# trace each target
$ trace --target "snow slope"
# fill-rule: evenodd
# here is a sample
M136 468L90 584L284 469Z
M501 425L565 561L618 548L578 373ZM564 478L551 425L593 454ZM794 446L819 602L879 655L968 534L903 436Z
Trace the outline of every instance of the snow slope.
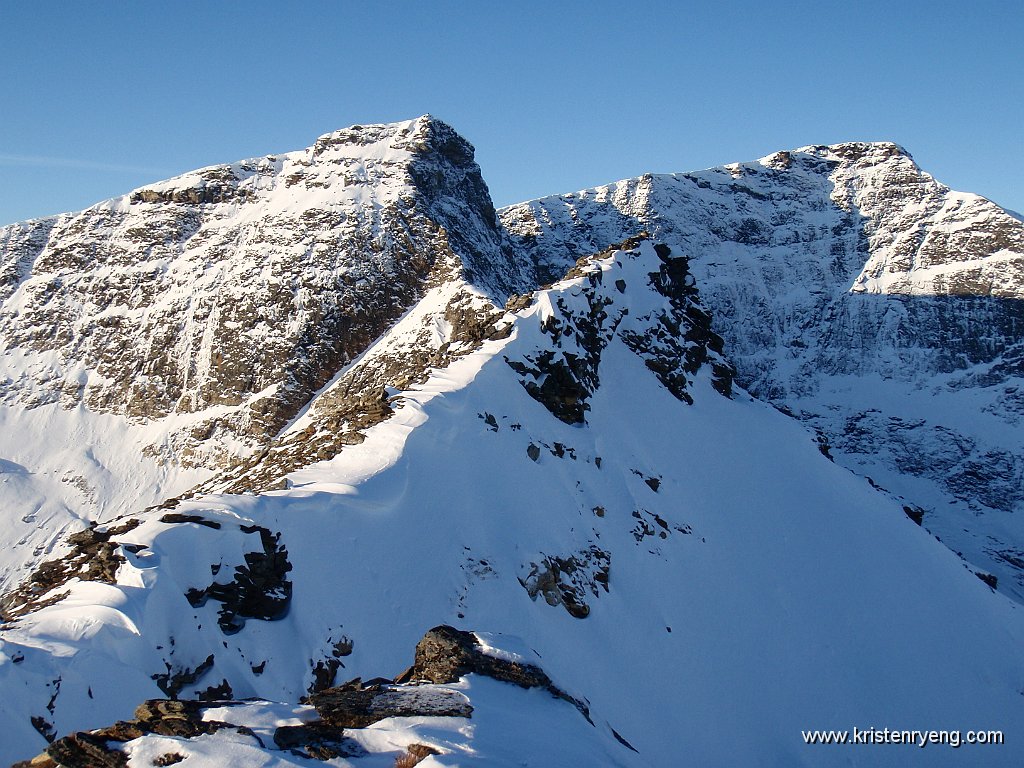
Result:
M1024 614L1019 606L986 586L954 554L906 517L899 503L825 457L802 425L743 392L725 387L715 337L693 332L704 321L684 265L646 241L581 262L567 280L510 304L499 320L512 328L392 395L394 412L332 458L288 473L286 488L254 495L212 494L142 513L109 538L123 559L109 583L73 578L54 589L69 595L46 607L48 594L4 628L0 650L0 706L6 726L2 760L26 759L46 745L29 720L39 716L60 733L109 724L178 679L182 698L204 693L297 704L332 658L337 679L395 674L411 661L411 649L425 630L442 622L492 635L492 647L534 651L557 686L588 703L592 727L567 706L551 713L558 730L544 731L549 703L469 677L471 699L482 704L475 730L430 731L453 746L423 764L605 764L642 765L1019 765L1024 727ZM1002 729L1007 739L1002 746L804 746L801 730L854 728ZM175 743L195 753L183 765L210 765L234 753L255 764L287 764L287 758L245 736L223 737L225 753L210 739ZM677 321L685 349L637 344ZM697 348L703 360L666 384L664 360L692 361ZM510 730L494 734L490 701L501 707ZM564 737L568 756L545 757ZM613 728L637 753L607 738ZM544 389L542 381L563 376L560 388Z
M199 468L187 469L149 455L147 447L164 437L167 424L135 424L111 414L96 414L81 406L69 409L52 406L24 409L0 406L0 435L4 440L0 461L0 528L4 532L0 552L0 593L14 587L43 557L67 551L63 543L67 535L88 525L92 521L107 521L127 512L154 505L209 477L213 472Z

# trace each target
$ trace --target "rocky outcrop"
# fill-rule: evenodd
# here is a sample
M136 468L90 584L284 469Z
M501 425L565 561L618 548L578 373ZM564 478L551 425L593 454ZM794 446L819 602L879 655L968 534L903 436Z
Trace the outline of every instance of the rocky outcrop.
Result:
M328 641L330 648L330 655L315 662L315 664L310 660L313 681L307 689L310 694L322 691L333 686L337 673L344 665L342 658L351 655L354 644L352 640L346 636L342 636L340 640L334 642Z
M118 551L119 543L111 541L112 537L125 535L139 525L139 519L131 518L120 525L101 529L95 524L68 537L67 543L71 551L65 556L44 562L17 588L0 597L0 621L9 621L63 599L68 592L57 592L73 579L111 584L115 583L118 567L126 560Z
M208 586L189 588L185 596L191 606L197 609L211 599L222 604L218 614L218 625L225 634L234 634L243 628L247 619L274 621L285 617L290 607L292 586L287 577L292 568L286 547L280 542L281 536L262 526L241 524L233 527L248 537L255 534L259 541L259 548L242 552L243 563L235 566L230 581L214 579ZM143 517L129 519L119 525L100 528L94 525L67 538L70 554L43 563L28 579L0 599L3 621L10 621L64 599L70 592L60 590L73 579L115 584L119 567L127 561L122 552L140 553L148 549L148 545L134 544L120 539L141 526ZM213 662L212 655L207 663L198 667L198 672L180 669L169 663L167 673L153 675L165 692L177 694L183 684L194 682ZM194 524L211 531L221 531L221 524L198 515L167 513L159 517L158 522L170 525ZM215 578L223 570L225 562L210 565ZM161 509L149 510L154 517Z
M202 717L202 707L198 702L190 701L149 700L143 703L135 710L135 720L120 721L112 726L89 732L78 732L56 740L48 746L43 754L33 759L15 764L14 768L120 768L127 765L130 756L119 747L124 743L151 734L187 739L229 728L243 732L248 729L234 727L222 722L206 720ZM165 760L162 765L174 764Z
M488 654L474 634L441 625L427 632L416 647L414 666L398 678L400 682L378 679L364 683L360 678L312 694L307 701L314 711L304 714L302 724L274 727L271 743L263 740L251 727L237 723L233 714L230 723L209 717L208 710L215 708L221 712L254 706L255 701L220 701L147 700L136 708L133 719L91 731L76 732L55 740L36 758L16 764L13 768L120 768L128 764L129 755L123 745L153 735L174 737L187 753L188 741L227 729L255 740L264 751L284 751L303 758L324 761L340 758L357 758L369 755L366 745L352 736L360 730L390 718L472 718L474 709L466 693L448 686L468 674L482 675L523 688L540 688L576 707L590 721L586 705L555 686L545 672L536 665ZM413 741L394 758L396 765L412 766L441 749ZM166 752L159 757L159 765L171 765L185 757L177 752Z
M233 580L229 584L216 581L202 589L192 588L185 596L193 607L199 607L212 599L222 604L218 617L218 625L225 634L233 634L245 627L245 620L250 618L268 621L280 620L287 614L291 602L292 585L285 575L293 568L289 562L287 549L280 543L280 534L275 534L261 526L243 526L239 529L246 534L258 534L262 549L244 553L245 564L235 567Z
M152 678L163 693L173 700L177 700L180 692L187 686L193 685L211 669L215 662L215 654L210 654L206 659L193 668L175 666L165 660L166 672L153 674Z
M589 721L589 711L586 705L555 686L549 677L539 666L522 661L505 658L486 653L474 633L458 630L445 624L429 630L417 644L414 665L397 678L397 682L428 681L438 684L453 683L468 674L477 674L526 688L541 688L556 697L571 702Z
M651 245L645 232L578 261L566 272L564 280L538 294L541 302L540 330L546 337L536 351L505 359L529 394L564 423L583 424L590 406L588 401L600 384L599 366L604 349L616 335L634 352L677 399L693 403L687 391L697 374L706 364L710 370L712 385L723 395L730 396L733 370L723 355L723 340L711 330L711 316L703 309L685 257L675 257L665 244ZM644 280L625 296L629 281ZM660 300L650 301L646 292L654 293ZM513 297L515 307L524 303L520 297Z
M548 605L555 606L561 605L573 618L584 619L591 613L587 600L609 590L610 554L594 545L567 557L554 556L542 556L539 562L530 562L524 569L525 575L518 579L533 601L540 595Z
M712 386L723 395L731 397L734 369L724 356L724 341L712 328L712 315L701 306L695 281L689 270L689 259L684 256L674 256L667 245L659 243L653 247L661 262L658 271L649 274L650 286L669 301L672 311L659 314L657 323L649 325L642 334L632 329L621 334L627 345L644 360L645 364L675 397L692 405L692 397L687 393L688 375L692 378L706 362L711 366ZM626 288L624 281L622 287L616 286L622 293Z

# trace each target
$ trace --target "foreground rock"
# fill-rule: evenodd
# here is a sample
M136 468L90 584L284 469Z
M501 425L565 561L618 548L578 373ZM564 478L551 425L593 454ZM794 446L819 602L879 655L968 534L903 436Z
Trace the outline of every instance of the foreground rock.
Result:
M473 718L474 708L458 684L467 675L475 675L525 688L540 688L576 707L592 727L586 705L557 688L546 673L536 665L493 655L474 634L443 625L428 631L416 648L414 665L394 681L380 679L363 682L360 678L310 695L308 704L289 707L262 701L217 701L149 700L138 706L133 719L93 731L73 733L53 741L40 756L15 764L14 768L121 768L128 765L130 756L151 742L162 743L154 737L173 737L178 748L154 756L153 765L171 765L187 759L191 740L227 732L250 740L263 752L282 752L316 761L365 757L373 752L373 739L361 740L360 731L390 718ZM406 742L394 757L396 766L412 766L431 755L442 754L445 747L411 741ZM303 723L278 725L268 731L265 718L251 715L260 705L284 707L300 715ZM243 724L249 718L254 727Z

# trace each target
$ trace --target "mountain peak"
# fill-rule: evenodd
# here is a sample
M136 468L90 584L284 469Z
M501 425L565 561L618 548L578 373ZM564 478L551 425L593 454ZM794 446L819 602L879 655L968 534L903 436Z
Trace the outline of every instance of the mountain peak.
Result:
M370 147L379 152L405 152L412 156L438 153L455 165L470 165L474 163L474 148L449 125L428 113L415 119L385 124L357 124L320 136L311 148L311 157L316 158L326 153L343 157L357 155L364 156Z
M500 298L524 282L497 228L495 212L470 144L442 121L428 115L391 124L355 125L322 136L308 149L207 167L147 186L84 211L0 230L0 335L7 349L26 353L0 373L33 385L2 388L0 402L23 403L28 398L144 420L176 422L150 449L183 465L216 466L253 451L273 437L338 370L358 356L435 283L463 279Z
M854 141L825 145L812 145L799 148L794 151L847 161L856 161L868 157L874 158L878 160L896 157L905 157L912 160L911 154L901 145L889 141L873 142Z
M917 169L912 156L904 147L892 142L868 142L855 141L830 144L808 145L789 150L781 150L760 158L756 163L777 170L784 170L789 168L795 158L811 159L812 165L822 160L843 165L867 166L890 162L899 159L904 159ZM734 164L726 168L742 166L744 164Z

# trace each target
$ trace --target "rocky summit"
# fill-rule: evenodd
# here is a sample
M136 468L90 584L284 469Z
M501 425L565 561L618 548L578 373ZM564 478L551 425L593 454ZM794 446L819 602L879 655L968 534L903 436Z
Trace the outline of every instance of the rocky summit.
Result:
M495 210L468 141L427 115L403 124L355 126L323 136L306 150L202 169L75 213L0 228L0 718L0 763L46 766L391 765L1019 765L1024 759L1024 530L1016 520L1024 510L1024 222L985 199L945 188L893 143L811 146L699 172L647 176ZM806 732L856 729L946 730L946 743L876 746L807 744ZM1003 743L950 745L951 731L998 732Z

